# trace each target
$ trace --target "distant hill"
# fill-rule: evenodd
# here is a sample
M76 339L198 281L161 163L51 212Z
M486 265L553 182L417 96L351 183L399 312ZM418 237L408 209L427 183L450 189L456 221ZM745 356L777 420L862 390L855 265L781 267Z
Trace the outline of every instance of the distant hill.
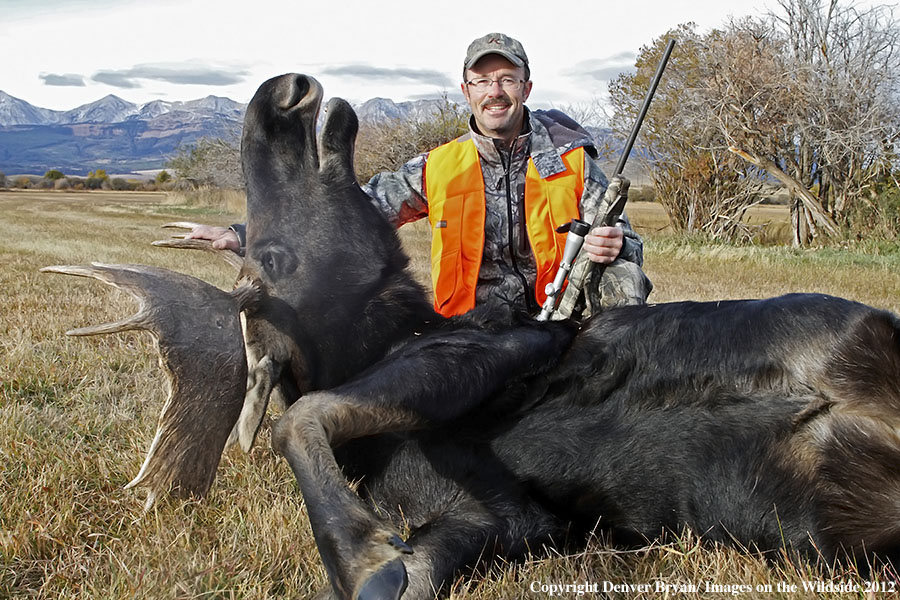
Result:
M239 137L247 105L222 97L212 96L185 102L169 102L157 100L139 106L112 95L67 111L56 111L38 107L0 91L0 172L7 174L42 174L50 169L58 169L68 175L86 175L90 170L104 169L108 172L123 173L162 168L182 144L190 144L204 137ZM396 103L386 98L374 98L354 107L362 123L408 118L425 119L443 105L444 100L438 98ZM590 129L601 144L609 134L608 130Z

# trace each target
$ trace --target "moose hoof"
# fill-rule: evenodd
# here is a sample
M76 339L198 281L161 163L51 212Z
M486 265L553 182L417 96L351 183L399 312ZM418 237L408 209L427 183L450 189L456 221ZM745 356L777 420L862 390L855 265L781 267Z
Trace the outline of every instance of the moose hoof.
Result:
M364 582L356 596L356 600L399 600L408 586L408 576L404 563L397 557L384 565Z
M393 534L389 540L389 544L399 551L404 554L413 554L413 549L401 539L399 535Z

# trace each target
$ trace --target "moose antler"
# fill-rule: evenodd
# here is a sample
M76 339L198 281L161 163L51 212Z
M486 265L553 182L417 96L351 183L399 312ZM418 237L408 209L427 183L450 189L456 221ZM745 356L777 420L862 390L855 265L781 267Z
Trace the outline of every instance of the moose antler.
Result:
M84 336L134 330L148 330L157 338L161 362L169 378L169 394L161 412L156 433L140 472L125 488L140 486L150 488L145 508L150 508L159 496L166 493L184 497L205 495L212 484L225 443L241 411L247 379L247 370L240 317L241 310L256 301L259 290L245 283L229 293L192 277L163 269L136 265L106 265L94 263L90 266L49 266L40 271L94 278L125 291L139 301L139 311L131 317L115 322L68 331L67 335Z

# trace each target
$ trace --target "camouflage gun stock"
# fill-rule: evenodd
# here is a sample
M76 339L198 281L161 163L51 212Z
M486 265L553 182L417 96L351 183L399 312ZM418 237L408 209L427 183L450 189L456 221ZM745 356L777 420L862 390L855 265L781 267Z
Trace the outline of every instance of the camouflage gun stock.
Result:
M622 174L627 160L632 150L641 127L675 44L675 39L669 41L661 59L641 109L634 124L605 194L602 205L591 225L591 229L601 226L615 226L624 211L630 182ZM594 305L600 298L591 298L586 286L593 280L598 282L605 268L603 265L594 265L580 249L570 272L568 285L563 292L557 308L560 317L578 319L585 309Z

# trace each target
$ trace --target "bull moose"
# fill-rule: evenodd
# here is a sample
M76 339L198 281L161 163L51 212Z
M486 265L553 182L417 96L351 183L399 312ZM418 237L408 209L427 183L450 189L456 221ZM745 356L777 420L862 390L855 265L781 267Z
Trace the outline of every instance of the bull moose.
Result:
M171 271L133 265L52 266L44 270L93 277L133 293L142 304L138 314L123 321L69 332L84 335L140 328L154 332L172 387L146 460L133 484L149 487L149 504L165 493L203 495L209 488L228 439L250 445L271 399L282 399L288 407L273 427L273 444L291 466L308 509L309 521L335 598L428 598L445 589L453 576L497 555L509 558L599 529L620 544L638 543L688 527L704 539L761 551L784 550L829 560L874 555L890 560L900 548L900 323L890 312L825 295L791 295L765 300L686 302L610 309L579 324L480 311L448 319L438 316L411 275L396 233L358 187L351 167L358 119L346 101L331 99L318 140L315 129L323 90L313 78L291 74L262 84L248 108L242 139L242 162L247 185L248 243L237 284L231 293Z

